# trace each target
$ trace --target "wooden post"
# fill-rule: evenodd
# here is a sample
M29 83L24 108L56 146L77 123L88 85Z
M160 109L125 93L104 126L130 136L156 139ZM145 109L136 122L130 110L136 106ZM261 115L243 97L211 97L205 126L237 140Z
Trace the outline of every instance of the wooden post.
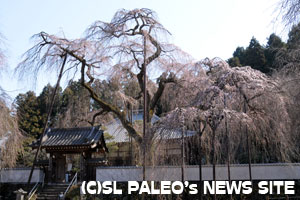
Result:
M202 136L206 127L206 123L204 123L203 127L201 121L201 120L199 120L199 124L198 141L198 146L199 144L198 148L199 154L198 158L199 162L199 190L200 188L199 193L199 199L202 200L203 196L203 192L202 187L203 189L202 182Z
M214 127L212 131L213 132L212 135L213 133L212 144L212 157L213 173L213 177L214 193L214 200L216 200L217 199L216 194L216 166L215 151L215 139L216 131Z
M185 179L185 173L184 175L185 171L185 136L184 138L185 134L184 119L184 115L183 117L182 126L182 130L181 141L182 139L181 143L182 141L181 148L181 158L182 156L181 162L182 160L181 165L181 172L182 176L181 178L183 183ZM181 110L182 111L180 107L180 118L182 114Z
M252 143L248 140L250 140L248 130L247 124L245 128L246 134L247 144L248 160L249 174L249 178L251 182L252 185L252 165L251 161L252 163L251 149L250 144ZM247 111L245 99L244 100L244 113L248 112Z
M53 180L52 181L53 171L53 153L50 153L49 161L48 174L48 182L52 182Z
M226 112L224 112L225 124L225 134L227 138L227 167L228 177L229 185L231 185L231 181L230 164L231 160L230 153L230 136L228 131L228 127L227 118ZM224 93L224 108L225 110L227 106L226 101L226 97ZM232 200L232 194L230 194L230 200Z
M130 147L129 145L130 157L130 165L134 166L133 165L133 149L132 138L129 134L129 141L130 145L129 143ZM132 106L130 106L129 115L129 120L132 125L133 125L133 118L132 114L133 116Z
M199 161L199 199L202 200L203 196L202 198L202 191L203 193L202 189L203 185L202 187L202 139L200 134L202 133L200 133L198 134L198 138L199 148L198 146L199 151L199 155L198 159ZM201 124L200 126L200 131L201 129Z
M80 180L81 182L84 181L84 175L85 177L84 172L84 160L83 153L81 153L80 156Z

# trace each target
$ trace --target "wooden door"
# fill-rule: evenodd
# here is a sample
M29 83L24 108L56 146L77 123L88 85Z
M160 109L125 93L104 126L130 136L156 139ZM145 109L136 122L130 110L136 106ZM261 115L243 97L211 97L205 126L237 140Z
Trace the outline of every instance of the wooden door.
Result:
M56 182L65 182L66 165L66 156L61 155L57 155L56 162Z

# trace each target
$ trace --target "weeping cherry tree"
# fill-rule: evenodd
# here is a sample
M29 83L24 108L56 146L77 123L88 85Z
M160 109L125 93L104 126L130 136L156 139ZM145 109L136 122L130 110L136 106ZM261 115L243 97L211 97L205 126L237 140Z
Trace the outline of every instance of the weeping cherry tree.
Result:
M122 9L117 12L110 22L97 21L88 27L83 38L73 40L42 32L33 36L36 44L24 54L24 60L18 65L17 70L20 74L25 74L34 73L35 78L40 70L60 71L64 65L65 69L63 73L76 74L80 75L81 84L89 93L94 102L98 103L100 108L99 112L114 114L119 120L128 133L140 146L149 144L153 137L152 131L147 131L144 137L131 123L127 117L127 112L126 108L128 104L134 105L136 101L143 97L144 92L147 101L145 114L148 127L151 128L151 119L157 107L158 102L167 84L177 81L176 75L180 75L182 70L192 59L174 45L168 43L166 37L170 34L157 19L155 12L149 9L135 9L130 11ZM140 91L136 97L129 97L124 92L124 88L120 88L114 92L114 97L119 98L118 104L114 104L103 99L101 97L92 86L95 81L102 78L109 79L113 78L120 81L129 80L134 80L138 82ZM158 77L154 92L144 87L145 83L149 82L148 78ZM144 75L146 70L149 75L145 77Z

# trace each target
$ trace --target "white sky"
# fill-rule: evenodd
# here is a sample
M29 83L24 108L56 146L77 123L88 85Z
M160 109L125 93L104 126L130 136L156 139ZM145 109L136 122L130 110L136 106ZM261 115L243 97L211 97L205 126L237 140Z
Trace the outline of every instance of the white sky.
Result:
M248 46L250 39L254 36L262 44L266 44L266 38L273 32L283 37L281 33L280 25L272 23L275 17L274 10L279 0L209 0L205 1L197 0L115 0L108 1L100 0L28 0L24 1L18 0L7 0L1 3L0 12L0 31L6 38L6 48L8 59L8 73L3 73L0 77L0 84L2 88L8 91L8 94L14 98L19 93L23 93L29 90L34 90L38 95L42 88L49 82L53 85L55 78L54 76L41 75L35 87L33 87L32 81L32 77L28 77L28 81L18 81L16 77L12 74L13 70L20 61L21 55L33 45L29 38L34 34L44 31L50 34L54 34L63 30L67 38L77 38L81 36L86 28L96 20L110 21L115 12L119 9L149 8L156 11L161 23L172 33L172 42L178 46L198 60L208 57L210 58L219 57L225 60L231 57L237 46Z

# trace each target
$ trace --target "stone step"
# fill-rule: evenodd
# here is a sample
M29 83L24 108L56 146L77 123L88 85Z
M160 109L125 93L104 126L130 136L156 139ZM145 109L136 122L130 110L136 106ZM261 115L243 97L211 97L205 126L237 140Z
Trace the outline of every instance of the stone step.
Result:
M60 194L65 192L63 191L58 191L56 192L40 192L39 195L47 195Z
M59 195L57 194L42 194L37 196L41 197L57 197Z
M68 183L51 183L47 184L47 186L67 186L70 184Z
M66 188L69 186L67 185L48 185L50 186L45 186L45 188Z
M59 198L55 197L37 197L36 200L56 200Z
M45 190L45 188L40 192L53 192L60 191L64 191L68 188L46 188Z
M58 198L58 196L39 196L35 199L38 200L57 200Z
M60 184L51 184L45 185L45 186L37 195L37 200L46 200L44 199L51 200L57 200L59 195L59 194L64 193L68 186L68 184L62 183Z

